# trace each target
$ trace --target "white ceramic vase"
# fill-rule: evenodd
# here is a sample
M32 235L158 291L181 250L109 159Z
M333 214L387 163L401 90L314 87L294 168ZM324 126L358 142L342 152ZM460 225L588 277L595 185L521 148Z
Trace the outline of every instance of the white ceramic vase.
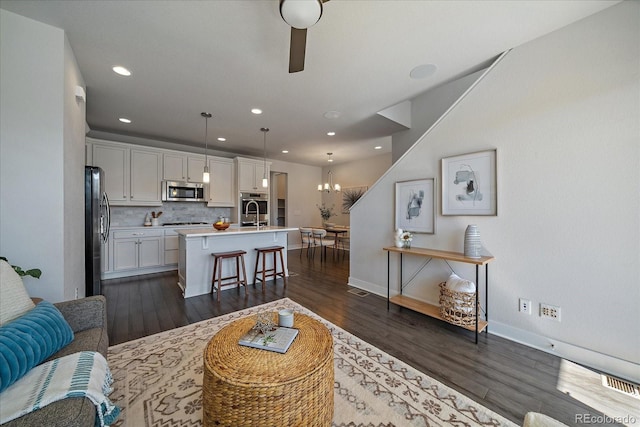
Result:
M481 258L482 243L481 245L480 235L476 225L468 225L465 232L464 245L464 256L471 258Z

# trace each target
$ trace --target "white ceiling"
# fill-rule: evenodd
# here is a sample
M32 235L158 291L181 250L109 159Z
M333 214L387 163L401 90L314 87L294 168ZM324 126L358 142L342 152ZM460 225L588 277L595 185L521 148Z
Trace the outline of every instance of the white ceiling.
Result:
M305 71L288 74L289 26L280 18L277 0L153 1L0 1L1 8L65 29L87 87L87 121L92 131L102 131L180 143L204 149L204 120L199 113L206 111L214 115L209 121L209 148L262 157L263 142L261 127L269 127L266 152L269 158L321 166L328 164L326 152L333 152L336 164L391 151L390 135L403 127L375 113L415 96L435 86L479 69L501 53L613 5L618 1L523 1L332 0L324 5L324 13L319 22L308 30ZM436 64L436 74L423 79L410 79L410 69L422 64ZM119 77L110 68L120 64L132 70L132 77ZM340 111L339 119L327 119L322 115L328 111ZM253 106L265 111L260 117L249 113ZM134 122L125 126L117 118L128 117ZM227 143L216 142L217 136L227 137ZM326 136L327 131L335 131L337 136ZM372 149L379 144L383 150Z

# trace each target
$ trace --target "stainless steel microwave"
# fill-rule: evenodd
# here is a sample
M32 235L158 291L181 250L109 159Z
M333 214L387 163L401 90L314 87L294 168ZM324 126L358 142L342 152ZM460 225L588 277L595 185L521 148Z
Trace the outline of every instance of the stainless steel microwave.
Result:
M162 181L162 201L180 201L203 202L205 201L204 192L204 185L201 183L194 183L174 181Z

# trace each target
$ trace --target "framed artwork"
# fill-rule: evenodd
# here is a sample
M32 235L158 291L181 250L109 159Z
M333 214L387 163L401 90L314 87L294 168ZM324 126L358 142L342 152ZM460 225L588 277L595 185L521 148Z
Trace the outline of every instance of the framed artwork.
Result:
M396 182L395 195L395 229L400 229L417 233L435 234L435 178Z
M497 189L496 166L496 149L445 158L441 160L442 184L442 215L497 215Z
M350 214L350 209L364 194L368 188L367 186L360 186L356 187L348 187L342 189L342 214Z

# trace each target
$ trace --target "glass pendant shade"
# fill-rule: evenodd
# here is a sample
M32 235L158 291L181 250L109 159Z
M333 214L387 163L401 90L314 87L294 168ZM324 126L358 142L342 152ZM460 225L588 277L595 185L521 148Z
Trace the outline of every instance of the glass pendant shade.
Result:
M263 128L259 129L263 132L263 145L264 155L263 159L264 163L263 166L263 170L262 187L264 188L268 188L268 181L266 173L267 172L266 159L266 133L269 132L269 128Z
M205 165L203 175L203 183L209 183L210 181L210 177L209 170L208 166Z
M201 116L205 118L205 164L203 172L202 179L203 183L210 183L210 176L209 172L207 155L208 147L207 135L208 133L208 119L212 117L212 113L202 112Z

